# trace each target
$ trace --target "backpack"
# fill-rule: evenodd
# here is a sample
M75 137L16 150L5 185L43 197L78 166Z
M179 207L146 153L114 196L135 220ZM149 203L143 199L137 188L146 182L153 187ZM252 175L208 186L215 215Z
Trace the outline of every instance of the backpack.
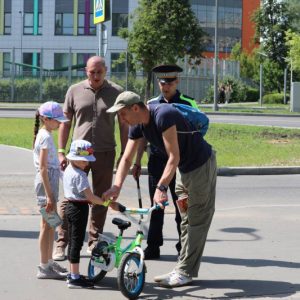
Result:
M206 115L206 114L202 112L198 109L190 106L188 105L177 103L171 103L171 105L177 109L192 126L194 130L186 132L180 131L176 131L179 133L186 133L184 134L191 133L199 133L199 131L203 138L204 137L208 129L209 125L209 119Z

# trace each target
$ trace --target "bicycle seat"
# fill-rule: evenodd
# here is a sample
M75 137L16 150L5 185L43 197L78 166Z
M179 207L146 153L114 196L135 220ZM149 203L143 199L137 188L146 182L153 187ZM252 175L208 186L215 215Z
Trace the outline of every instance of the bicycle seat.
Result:
M112 223L116 225L117 225L120 230L124 230L130 227L131 226L131 222L123 220L119 218L113 218Z

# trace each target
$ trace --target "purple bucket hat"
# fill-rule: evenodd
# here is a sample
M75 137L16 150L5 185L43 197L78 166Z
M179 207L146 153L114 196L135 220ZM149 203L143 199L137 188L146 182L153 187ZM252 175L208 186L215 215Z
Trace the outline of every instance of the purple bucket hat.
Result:
M64 115L63 111L60 105L56 102L53 101L49 101L44 103L39 107L39 114L42 116L52 119L54 119L60 122L65 122L69 121Z

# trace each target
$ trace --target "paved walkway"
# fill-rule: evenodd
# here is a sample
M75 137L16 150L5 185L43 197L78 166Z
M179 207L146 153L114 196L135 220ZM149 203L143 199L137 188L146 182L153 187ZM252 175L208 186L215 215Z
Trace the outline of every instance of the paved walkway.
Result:
M172 299L176 300L215 299L300 299L300 254L299 225L300 207L297 201L297 197L287 203L285 197L268 197L269 203L265 201L262 205L258 190L257 197L235 200L230 195L222 202L218 197L218 205L209 235L199 275L194 281L193 285L171 290L160 288L153 282L153 276L170 271L174 267L176 260L174 246L177 239L172 204L167 209L164 229L165 243L161 250L161 260L146 262L148 271L144 290L141 299ZM35 278L38 261L38 241L39 217L36 209L33 187L34 169L32 163L32 152L24 149L0 145L0 244L0 259L1 263L0 282L0 299L10 300L23 299L33 300L38 299L50 300L57 299L75 300L85 298L92 300L102 298L113 300L123 299L117 287L116 270L108 274L94 291L67 290L65 282L49 280L40 281ZM129 175L121 195L122 203L128 206L137 206L136 182ZM142 196L145 206L149 204L146 177L141 175ZM105 227L106 232L116 234L116 228L110 223L114 215L110 212ZM82 273L86 273L88 258L85 244L82 253ZM126 237L133 236L135 230L134 226L126 232ZM228 183L235 180L235 177L221 178Z
M11 215L32 215L39 214L36 206L33 185L35 173L32 160L32 152L31 150L10 146L0 145L0 191L0 214ZM254 167L240 168L219 168L218 173L219 176L250 175L262 175L285 174L300 174L300 167ZM121 192L121 198L123 203L128 206L136 206L138 202L137 189L135 180L131 176L127 176L125 183ZM140 179L142 198L147 205L149 205L149 200L147 180L147 176L141 176ZM166 208L167 213L173 213L175 208L171 205ZM62 186L60 189L60 199L63 198ZM143 168L143 174L146 174L146 170Z

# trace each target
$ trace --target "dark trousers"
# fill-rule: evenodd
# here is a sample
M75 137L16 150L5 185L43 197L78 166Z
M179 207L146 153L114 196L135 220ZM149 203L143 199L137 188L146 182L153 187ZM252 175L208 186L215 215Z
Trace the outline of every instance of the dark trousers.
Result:
M153 200L157 185L162 175L167 162L166 160L156 155L150 154L148 164L148 182L151 205L154 205ZM164 214L164 210L156 210L152 212L149 228L147 243L149 248L156 248L163 245L163 234ZM180 228L181 221L181 217L178 209L176 203L177 197L175 193L175 184L176 178L175 175L169 185L169 188L175 208L176 212L175 219L178 233L179 237L179 241L176 245L177 250L180 251L181 247L180 242L181 229Z
M68 222L69 245L68 248L68 259L70 263L79 263L80 259L80 252L82 248L85 236L87 223L88 219L89 209L89 205L87 204L71 202L68 202L66 209L66 214Z
M112 184L113 172L115 156L115 151L114 151L102 152L95 152L94 155L96 157L96 161L90 164L86 171L88 174L91 169L92 175L93 193L101 198L103 192L104 192L110 188ZM97 241L98 237L98 233L103 233L104 224L106 219L107 207L102 206L98 205L93 205L91 208L89 229L88 246L90 246ZM57 227L57 233L58 237L56 241L56 246L66 249L68 242L68 223L65 216L65 213L68 202L65 198L64 200L59 202L58 207L58 212L63 221L62 225Z

